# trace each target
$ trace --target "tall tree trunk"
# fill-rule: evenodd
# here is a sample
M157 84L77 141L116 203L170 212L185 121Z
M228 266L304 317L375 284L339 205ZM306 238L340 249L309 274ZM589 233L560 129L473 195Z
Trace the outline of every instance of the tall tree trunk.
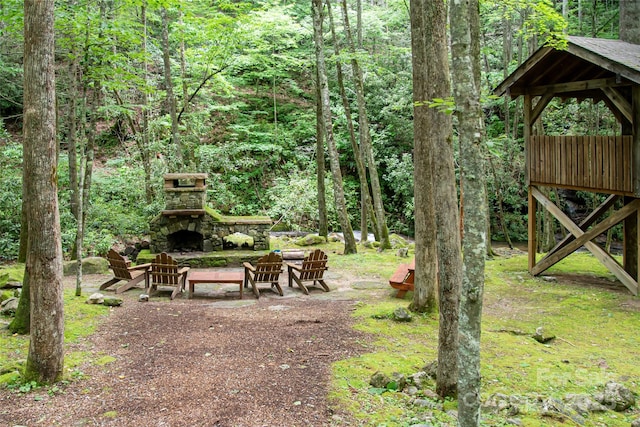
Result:
M171 119L171 141L174 146L177 163L174 168L180 168L182 161L182 150L179 133L178 124L176 100L173 89L173 83L171 73L171 64L169 40L169 19L167 9L163 7L162 12L162 29L161 34L163 55L164 73L164 77L167 102Z
M149 147L149 127L148 96L146 90L140 92L142 112L142 125L141 134L136 139L136 141L140 154L144 172L145 200L147 204L151 204L154 198L153 189L151 182L151 157ZM147 48L147 28L146 5L141 6L141 19L143 26L143 32L142 47L144 59L143 61L144 81L146 86L148 83L148 75Z
M317 194L319 215L318 232L319 236L328 237L328 220L325 185L325 158L323 121L322 104L322 99L320 85L320 79L317 67L316 70L316 154L317 176Z
M409 309L419 312L433 312L436 308L437 260L435 205L433 183L433 156L435 141L438 137L446 138L445 132L440 127L438 121L440 114L433 108L429 108L428 101L437 96L430 83L436 71L429 63L436 54L434 46L441 42L438 38L441 32L435 32L432 23L438 6L443 6L438 2L432 2L428 0L415 0L410 2L411 35L413 74L414 134L414 159L415 249L415 279L413 299Z
M479 7L478 0L451 0L450 7L451 45L454 94L459 124L462 178L465 184L465 196L467 205L474 207L465 211L463 250L464 271L460 298L458 380L458 425L463 427L480 426L480 348L481 320L487 233L487 201L485 192L482 137L483 127L483 116L480 103L480 51L477 43L479 32Z
M636 44L640 44L640 2L636 1L619 1L619 38L624 41Z
M24 376L26 381L34 380L43 383L52 383L62 378L64 355L64 330L61 235L57 193L57 165L54 36L54 0L24 0L24 141L25 153L23 166L28 173L29 179L24 183L29 201L29 249L25 269L29 276L31 299L31 338Z
M452 132L452 120L448 114L436 111L439 134L432 140L433 152L433 188L434 192L436 224L439 295L438 365L436 391L440 397L455 397L457 388L457 371L459 294L462 277L462 267L460 233ZM447 31L447 11L445 2L434 2L430 20L433 36L432 55L428 63L431 68L429 84L434 92L429 99L436 98L446 99L451 94L448 54Z
M9 325L8 329L13 333L24 334L29 334L30 330L30 297L29 272L25 269L22 286L22 290L14 318ZM20 244L18 262L25 263L27 258L28 251L29 225L29 210L28 203L29 197L26 184L30 178L29 171L23 165L22 190L22 204L21 217ZM23 159L26 154L26 148L23 143Z
M356 243L348 215L344 193L342 178L339 161L339 157L333 133L328 85L323 48L322 9L322 0L312 0L312 10L314 33L315 53L318 72L322 109L323 129L328 151L333 180L335 204L345 241L344 254L353 254L357 252Z
M348 16L346 0L342 0L342 7L343 18L347 42L352 56L351 60L353 72L354 86L358 108L358 117L360 141L360 147L363 152L363 156L366 161L366 165L369 171L370 184L377 227L380 238L380 249L387 249L391 248L389 237L389 233L386 222L381 189L377 168L373 152L364 92L364 80L362 70L356 58L356 47L351 32Z
M326 0L327 9L336 59L337 77L337 81L344 110L345 119L349 133L349 136L354 156L358 178L360 182L361 202L361 223L360 227L361 233L361 242L366 242L368 234L368 213L371 206L371 200L364 159L356 138L349 101L345 90L342 64L340 60L340 49L339 42L336 35L330 0Z

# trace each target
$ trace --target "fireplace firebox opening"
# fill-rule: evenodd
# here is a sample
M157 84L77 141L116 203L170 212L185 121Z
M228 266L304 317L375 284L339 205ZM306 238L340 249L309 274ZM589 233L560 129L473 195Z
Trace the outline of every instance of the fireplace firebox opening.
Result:
M203 235L197 232L186 230L180 230L167 236L167 243L169 252L184 252L203 251Z

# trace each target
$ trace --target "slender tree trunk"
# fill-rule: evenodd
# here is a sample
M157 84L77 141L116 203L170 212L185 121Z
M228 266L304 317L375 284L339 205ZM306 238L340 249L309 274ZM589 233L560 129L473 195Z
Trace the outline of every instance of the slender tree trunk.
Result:
M144 173L145 197L146 204L152 203L154 198L153 189L151 182L151 157L149 147L149 127L148 96L146 90L140 92L141 99L142 113L142 126L141 133L136 140L137 145L140 152ZM143 32L142 47L144 58L143 62L144 78L145 86L148 82L148 74L147 47L147 28L146 5L141 6L141 19L143 26Z
M64 331L61 239L57 192L57 165L54 36L54 0L24 0L24 36L25 40L24 73L24 167L29 177L25 184L29 202L29 251L26 262L26 270L29 276L31 299L31 338L24 376L26 381L34 380L43 383L52 383L62 378L64 355Z
M459 124L459 133L461 152L462 179L465 183L465 194L467 205L474 207L465 212L463 248L464 271L460 298L458 380L458 425L463 427L480 426L480 345L481 321L487 234L487 202L485 193L482 137L483 127L483 118L480 102L480 54L477 42L479 31L479 7L478 0L451 0L450 7L451 45L454 94Z
M9 325L8 329L11 333L24 334L29 334L30 330L30 298L29 271L25 269L22 286L22 290L14 318ZM26 184L30 178L29 171L23 165L22 190L22 204L21 217L20 244L18 262L25 263L27 258L28 251L29 225L29 220L28 216L29 210L28 204L29 196ZM23 143L23 159L26 155L25 146Z
M175 155L178 163L173 167L179 168L182 162L182 150L179 133L178 125L176 100L173 89L173 85L171 73L171 65L169 39L169 21L167 9L163 7L162 12L162 29L161 34L163 55L165 87L168 106L172 124L171 129L171 138L172 142L175 147Z
M346 0L342 0L342 7L343 18L347 42L353 57L351 61L353 72L354 85L358 107L360 146L369 171L369 175L374 209L378 231L380 238L380 249L386 249L391 248L389 237L389 233L386 222L381 189L377 168L373 152L364 92L363 73L356 58L356 50L349 23Z
M437 96L430 85L435 71L429 62L435 55L434 46L440 42L432 24L437 8L444 6L439 2L432 2L428 0L415 0L410 2L410 8L413 78L414 128L414 159L415 249L415 279L413 299L409 309L419 312L433 312L436 308L437 262L436 231L433 180L433 155L435 140L439 137L447 138L439 125L440 113L428 106L428 101Z
M314 33L315 52L317 65L321 98L323 125L323 129L327 145L333 180L335 204L345 241L344 254L353 254L357 252L356 244L352 228L349 220L344 193L342 178L339 161L339 157L333 134L332 125L328 85L323 48L322 11L322 0L312 0L312 10Z
M361 242L366 242L368 234L368 213L371 206L371 196L370 196L365 164L362 153L357 141L353 124L350 105L345 89L342 66L341 60L336 60L337 81L343 106L346 121L358 176L360 182L361 202L361 223L360 227L361 233ZM336 35L330 0L326 0L327 9L336 58L340 58L340 49L339 42Z
M457 389L457 371L459 294L462 278L462 266L457 194L452 135L452 120L448 114L436 111L439 134L432 140L433 150L433 185L436 217L439 296L438 367L436 385L436 391L440 397L455 397ZM447 98L451 93L446 29L447 25L446 3L442 2L435 2L431 14L431 24L433 37L432 56L428 63L431 68L429 84L433 91L432 98Z
M317 175L317 192L319 215L318 232L319 236L328 237L328 221L326 197L325 184L325 156L323 122L322 103L320 85L320 79L317 67L316 70L316 153Z
M640 2L636 1L619 1L619 25L620 39L629 43L640 44Z

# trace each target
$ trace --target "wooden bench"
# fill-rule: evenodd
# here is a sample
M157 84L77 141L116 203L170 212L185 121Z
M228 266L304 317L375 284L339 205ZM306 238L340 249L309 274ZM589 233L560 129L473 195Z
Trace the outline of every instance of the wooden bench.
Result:
M408 264L400 264L394 273L389 280L389 284L394 288L399 290L396 295L396 298L404 298L405 294L409 291L414 291L415 264L415 260Z

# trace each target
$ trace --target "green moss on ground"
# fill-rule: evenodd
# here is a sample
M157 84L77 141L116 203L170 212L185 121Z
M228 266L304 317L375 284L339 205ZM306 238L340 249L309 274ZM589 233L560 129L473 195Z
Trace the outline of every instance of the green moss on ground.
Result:
M524 426L565 426L567 421L540 417L536 404L540 396L562 398L570 393L592 395L610 380L621 382L637 394L640 390L640 366L635 361L640 360L640 303L603 267L589 254L580 253L572 255L545 273L546 278L533 277L527 274L527 255L506 258L498 257L487 262L482 335L482 399L496 393L520 396L524 402L518 417ZM336 362L333 366L333 383L331 396L336 407L346 408L364 425L405 426L430 416L433 425L454 422L441 411L409 405L405 394L386 392L381 395L370 392L368 382L372 375L379 370L387 374L399 372L409 375L437 357L438 322L435 314L416 318L408 324L394 322L387 318L395 307L407 307L411 299L399 300L390 297L380 302L362 301L355 310L356 328L373 336L370 352L356 358ZM340 268L370 268L372 264L385 274L389 272L388 263L397 265L397 261L385 255L360 254L339 259ZM636 409L625 413L610 412L589 415L585 426L628 426L633 419L640 417L640 412ZM504 426L508 416L483 414L483 426ZM540 326L546 335L555 335L556 339L546 344L541 344L530 338ZM455 407L455 400L448 405Z
M86 297L76 297L73 290L69 289L64 291L65 339L65 344L74 343L93 333L98 324L109 311L109 306L86 304ZM28 355L29 336L12 334L3 327L0 331L0 373L22 371ZM64 375L66 379L75 376L79 367L96 356L85 352L69 351L65 356L65 370ZM21 377L2 375L0 379L0 386L20 383Z

